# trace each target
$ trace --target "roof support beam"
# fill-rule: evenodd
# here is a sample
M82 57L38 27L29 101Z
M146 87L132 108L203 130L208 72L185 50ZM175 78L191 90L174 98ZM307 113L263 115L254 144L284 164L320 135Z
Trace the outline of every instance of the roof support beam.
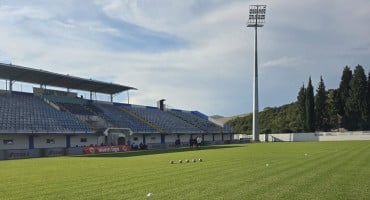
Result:
M13 83L16 81L12 80L9 80L9 91L11 92L13 89Z

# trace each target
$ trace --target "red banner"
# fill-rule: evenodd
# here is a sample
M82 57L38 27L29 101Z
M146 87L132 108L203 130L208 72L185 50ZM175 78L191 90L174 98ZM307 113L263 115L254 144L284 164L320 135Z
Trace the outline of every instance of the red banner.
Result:
M84 149L83 149L85 154L93 154L108 153L119 152L123 152L131 150L130 146L128 145L120 145L116 146L98 146L88 147L84 147Z

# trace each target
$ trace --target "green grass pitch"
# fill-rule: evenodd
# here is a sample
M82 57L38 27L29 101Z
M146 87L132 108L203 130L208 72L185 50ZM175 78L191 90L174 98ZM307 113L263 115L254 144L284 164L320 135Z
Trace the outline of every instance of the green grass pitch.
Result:
M233 199L370 199L370 141L348 141L346 142L312 142L290 143L264 143L212 146L191 150L187 148L110 154L95 156L79 156L0 161L0 199L100 199ZM203 158L203 162L178 163L179 159L183 160ZM147 193L153 193L152 197L147 197ZM168 164L171 159L176 164Z

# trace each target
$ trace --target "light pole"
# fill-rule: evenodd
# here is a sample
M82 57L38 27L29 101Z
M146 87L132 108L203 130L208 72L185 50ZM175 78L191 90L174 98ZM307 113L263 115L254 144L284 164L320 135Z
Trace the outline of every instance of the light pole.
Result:
M259 27L263 27L265 20L266 9L266 5L250 5L249 8L249 17L247 25L247 27L253 27L255 28L254 49L254 72L253 81L254 79L253 88L253 128L252 132L254 141L258 142L259 140L259 133L258 112L259 112L258 105L258 70L257 37L257 28Z

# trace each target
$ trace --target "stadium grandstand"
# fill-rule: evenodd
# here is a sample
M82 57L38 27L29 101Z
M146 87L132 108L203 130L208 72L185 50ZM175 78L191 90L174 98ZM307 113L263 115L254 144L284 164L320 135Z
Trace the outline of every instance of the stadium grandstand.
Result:
M157 107L130 104L114 102L113 96L123 92L137 89L132 87L55 73L16 65L0 63L0 79L5 80L6 84L5 90L0 90L0 159L5 159L73 154L83 153L85 147L108 146L127 146L126 150L135 145L141 144L149 148L154 148L175 146L177 140L182 146L189 145L190 140L200 136L205 144L220 144L228 142L233 139L231 130L226 127L222 127L208 120L208 116L198 111L188 111L176 109L166 109L162 99ZM41 86L34 87L32 92L13 91L14 82L23 82ZM93 93L109 95L110 101L93 100ZM90 99L83 98L76 92L70 90L86 91L90 93ZM64 88L65 90L46 89L50 87Z

